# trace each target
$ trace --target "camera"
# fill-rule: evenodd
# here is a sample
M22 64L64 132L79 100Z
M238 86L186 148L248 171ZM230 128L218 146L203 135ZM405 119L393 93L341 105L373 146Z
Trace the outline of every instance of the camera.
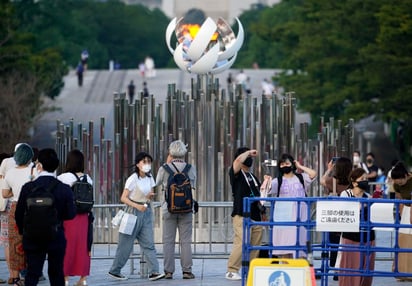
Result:
M336 162L339 158L340 157L333 157L332 159L332 163L335 164Z

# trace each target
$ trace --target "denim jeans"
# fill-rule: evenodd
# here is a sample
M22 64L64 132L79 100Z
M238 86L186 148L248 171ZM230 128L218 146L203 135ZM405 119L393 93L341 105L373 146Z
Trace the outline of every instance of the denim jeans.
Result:
M148 271L149 275L152 273L159 273L159 264L156 255L156 250L154 244L153 215L154 214L150 206L145 212L141 212L136 209L133 209L133 214L137 216L137 219L135 227L131 235L127 235L119 232L118 246L117 247L115 258L111 267L110 272L114 274L120 274L122 269L126 263L133 249L134 240L137 239L141 249L145 256L147 261Z

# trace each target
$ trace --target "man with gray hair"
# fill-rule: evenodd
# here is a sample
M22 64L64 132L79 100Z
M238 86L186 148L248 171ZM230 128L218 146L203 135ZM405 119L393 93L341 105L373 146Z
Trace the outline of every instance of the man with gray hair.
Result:
M168 205L165 197L165 193L161 193L163 194L162 210L163 218L163 237L164 263L165 279L172 279L175 268L175 248L176 230L179 229L181 256L180 258L183 275L183 279L194 279L195 277L192 271L192 264L193 266L191 245L192 241L192 212L180 213L170 213L168 209ZM187 146L180 140L175 140L169 146L169 153L165 164L159 168L156 179L156 186L164 192L168 192L167 191L167 186L169 178L169 174L166 169L167 165L173 170L183 171L188 164L185 160L185 156L187 152ZM196 167L190 166L187 175L190 181L192 187L196 186Z

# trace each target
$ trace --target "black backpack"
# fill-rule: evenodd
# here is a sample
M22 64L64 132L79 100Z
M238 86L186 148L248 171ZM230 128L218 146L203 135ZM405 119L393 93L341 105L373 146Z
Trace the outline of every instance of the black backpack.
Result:
M279 197L281 185L282 183L282 177L284 176L280 175L278 177L278 184L277 197ZM304 188L305 188L303 176L301 173L294 173L298 178L303 187ZM307 195L305 191L306 197Z
M55 204L55 197L53 193L53 190L58 183L56 179L47 189L41 186L34 187L29 193L27 197L23 225L23 234L24 238L39 244L46 244L56 239L58 229L61 224L58 218L58 213Z
M93 187L87 180L87 175L85 174L83 175L81 180L77 175L78 174L73 173L77 179L71 187L73 192L74 201L76 208L76 212L79 214L87 213L91 211L94 204L94 196Z
M171 163L176 170L176 173L170 168L168 164L164 164L163 167L169 174L167 186L165 193L165 199L167 203L168 209L169 212L174 214L185 213L193 212L193 206L192 187L188 176L188 172L192 165L186 164L185 168L180 172L176 166L172 163Z

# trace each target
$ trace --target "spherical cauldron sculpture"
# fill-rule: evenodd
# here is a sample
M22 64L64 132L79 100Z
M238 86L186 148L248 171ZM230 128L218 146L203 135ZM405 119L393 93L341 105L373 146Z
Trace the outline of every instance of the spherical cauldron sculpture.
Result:
M236 59L237 53L242 45L244 38L244 31L241 23L237 17L236 19L239 28L237 37L226 21L220 18L216 22L209 17L201 24L202 25L186 23L183 17L179 19L175 18L170 22L166 30L166 41L169 51L173 54L175 62L179 68L190 73L201 74L208 74L206 73L216 74L230 68ZM177 39L176 48L174 50L170 42L173 34L174 31Z

